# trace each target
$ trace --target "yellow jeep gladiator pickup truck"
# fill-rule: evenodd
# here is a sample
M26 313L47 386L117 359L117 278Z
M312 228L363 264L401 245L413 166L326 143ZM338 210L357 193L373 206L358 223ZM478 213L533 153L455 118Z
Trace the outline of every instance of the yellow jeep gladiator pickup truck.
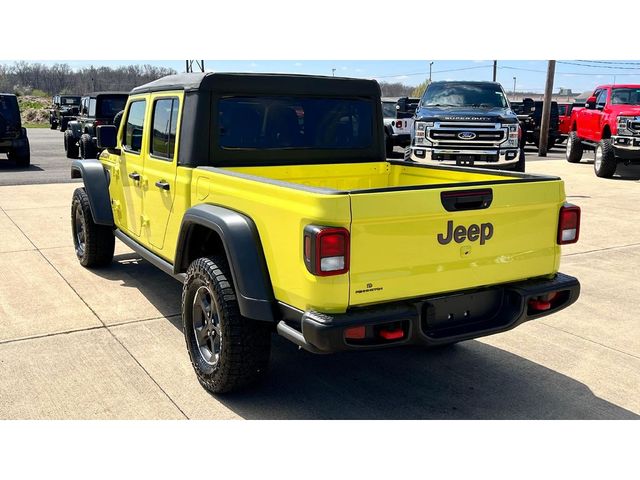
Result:
M187 349L199 381L211 392L225 392L252 382L266 372L272 333L276 332L309 352L322 353L412 345L437 346L501 332L565 308L579 297L579 282L559 272L560 245L578 241L580 209L566 203L563 182L555 177L449 166L431 166L387 160L379 85L369 80L297 75L208 73L169 76L131 90L120 126L97 127L99 147L105 149L97 160L74 160L71 176L84 179L84 187L74 191L71 211L74 246L79 261L86 267L105 266L112 261L116 237L157 267L183 281L182 318Z

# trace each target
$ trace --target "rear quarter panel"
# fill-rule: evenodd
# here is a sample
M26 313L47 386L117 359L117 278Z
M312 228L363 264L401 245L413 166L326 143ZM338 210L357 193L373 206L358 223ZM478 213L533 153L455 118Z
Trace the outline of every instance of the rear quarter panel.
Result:
M311 224L349 228L351 216L349 196L344 194L324 194L291 186L284 186L239 176L215 168L194 168L192 174L191 205L205 203L219 205L242 213L253 219L258 230L276 299L301 310L316 309L329 313L340 313L346 310L349 300L349 274L326 277L315 277L306 270L303 258L303 230L305 226Z

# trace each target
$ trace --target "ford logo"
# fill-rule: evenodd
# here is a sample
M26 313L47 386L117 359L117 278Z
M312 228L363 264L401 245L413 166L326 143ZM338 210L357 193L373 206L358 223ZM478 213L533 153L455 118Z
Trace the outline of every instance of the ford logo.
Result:
M476 133L467 131L462 131L464 132L461 132L457 135L459 139L464 140L471 140L476 138Z

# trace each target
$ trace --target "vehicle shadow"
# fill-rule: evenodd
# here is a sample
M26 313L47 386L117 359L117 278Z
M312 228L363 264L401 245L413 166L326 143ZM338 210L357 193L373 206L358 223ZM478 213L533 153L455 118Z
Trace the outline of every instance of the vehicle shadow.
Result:
M274 333L269 375L258 385L235 393L215 396L217 400L245 419L637 419L639 415L597 397L582 383L517 355L478 341L468 341L453 346L430 350L414 347L381 351L316 355L301 350ZM126 286L136 288L153 303L174 327L182 331L180 311L181 284L132 253L115 256L116 262L112 268L95 270L97 274L123 281Z
M16 162L5 159L0 159L0 170L9 170L18 172L39 171L43 171L45 170L36 165L32 164L27 168L17 167Z
M636 181L640 180L640 165L629 165L619 164L613 177L606 180L617 180ZM593 169L594 159L587 159L583 158L580 162L575 164L576 165L590 166Z
M346 353L327 356L316 356L300 350L278 337L273 344L270 376L251 391L215 397L243 418L253 419L637 419L638 415L597 397L582 383L516 355L477 341L469 341L443 349L433 350L410 348L373 352Z

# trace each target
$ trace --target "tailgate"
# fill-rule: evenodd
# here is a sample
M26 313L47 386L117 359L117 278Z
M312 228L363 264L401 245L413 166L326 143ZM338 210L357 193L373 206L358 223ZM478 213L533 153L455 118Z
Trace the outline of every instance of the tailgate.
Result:
M360 305L448 292L513 281L555 273L559 265L560 248L556 242L559 209L564 201L564 190L562 180L546 180L467 187L463 184L456 186L351 194L352 225L351 230L350 305ZM489 207L474 203L479 198L487 198L491 197ZM447 196L444 201L452 211L447 211L440 194ZM483 196L477 195L477 190L485 190Z

